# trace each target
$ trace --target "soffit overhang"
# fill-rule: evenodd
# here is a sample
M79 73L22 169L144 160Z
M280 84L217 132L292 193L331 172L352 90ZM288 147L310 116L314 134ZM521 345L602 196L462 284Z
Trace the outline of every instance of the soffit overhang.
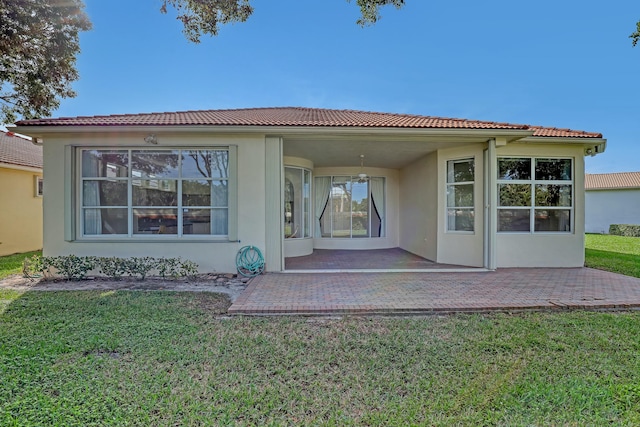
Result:
M256 136L267 137L279 137L283 139L283 155L288 156L306 158L312 161L316 167L333 166L359 166L359 155L364 153L368 167L402 168L421 157L437 150L484 143L495 138L500 138L509 143L554 144L580 144L591 155L603 152L606 146L606 140L602 138L586 137L533 137L534 130L504 129L430 128L390 128L315 126L224 126L198 125L62 126L23 126L14 126L13 131L46 141L47 137L86 138L92 136L132 136L154 134L160 137L174 135L214 135L218 137Z

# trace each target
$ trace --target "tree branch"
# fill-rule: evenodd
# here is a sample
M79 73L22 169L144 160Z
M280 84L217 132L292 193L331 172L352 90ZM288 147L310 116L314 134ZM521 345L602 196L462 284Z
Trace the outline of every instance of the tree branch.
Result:
M640 40L640 21L638 21L636 25L636 31L629 36L632 40L632 46L636 46Z

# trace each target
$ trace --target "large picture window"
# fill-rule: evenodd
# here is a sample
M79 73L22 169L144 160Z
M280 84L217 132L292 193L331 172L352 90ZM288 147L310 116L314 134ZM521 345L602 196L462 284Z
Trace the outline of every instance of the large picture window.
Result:
M229 195L229 151L224 149L158 150L81 149L81 183L80 193L81 211L81 227L83 236L95 236L106 235L119 236L155 235L182 236L195 235L224 236L228 235Z
M316 236L327 238L359 238L384 237L385 187L384 177L371 177L365 180L352 176L333 176L331 177L320 177L315 179L315 203L317 226Z
M572 232L573 202L573 163L571 159L525 158L498 158L498 232Z
M447 162L447 193L446 197L447 209L447 231L474 232L474 198L475 164L473 159L465 159L463 160L452 160Z

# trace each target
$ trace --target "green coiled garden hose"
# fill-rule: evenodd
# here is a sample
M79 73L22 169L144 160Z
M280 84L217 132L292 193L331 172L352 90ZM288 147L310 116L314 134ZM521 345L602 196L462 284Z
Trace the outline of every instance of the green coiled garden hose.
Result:
M236 264L238 273L246 277L253 277L259 275L264 271L265 265L264 257L259 249L254 246L244 246L238 252L236 258Z

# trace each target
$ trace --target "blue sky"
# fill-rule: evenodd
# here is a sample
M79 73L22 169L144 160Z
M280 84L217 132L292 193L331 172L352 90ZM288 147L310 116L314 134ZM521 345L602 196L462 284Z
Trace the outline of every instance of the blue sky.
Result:
M224 26L217 38L204 37L201 44L192 44L181 34L181 24L172 16L159 13L161 0L85 0L94 29L81 35L81 53L78 58L80 80L74 84L78 98L63 100L54 117L67 116L278 106L296 106L362 110L475 119L568 128L600 132L608 139L607 153L587 159L587 173L640 171L640 80L640 46L632 49L629 37L640 17L637 1L557 1L518 2L502 0L445 2L428 0L407 0L404 9L383 8L383 18L373 27L357 27L358 7L343 0L253 0L255 11L246 23Z

